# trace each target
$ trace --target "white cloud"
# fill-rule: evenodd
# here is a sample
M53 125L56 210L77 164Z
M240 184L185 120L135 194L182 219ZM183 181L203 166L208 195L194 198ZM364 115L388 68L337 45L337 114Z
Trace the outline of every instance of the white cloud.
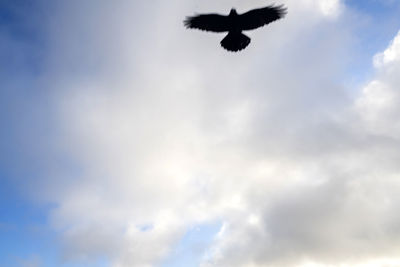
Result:
M398 62L400 59L400 32L399 32L390 45L384 52L380 53L377 54L374 58L374 65L377 67L387 67L387 65Z
M397 119L399 114L400 95L397 89L400 82L399 76L400 66L400 38L400 31L384 52L377 54L374 58L374 63L378 71L377 77L368 83L363 90L362 95L356 104L356 107L369 130L375 133L380 134L397 139L400 133L400 125Z
M71 172L53 173L46 185L50 192L42 192L49 200L58 204L52 215L52 224L64 235L69 258L91 258L100 255L109 256L114 267L137 266L154 266L162 261L191 225L212 221L222 221L223 227L210 250L213 256L204 266L296 266L307 262L326 264L357 264L380 258L393 258L400 240L399 219L395 212L399 204L398 159L398 140L391 134L397 109L393 99L396 79L389 71L367 86L354 105L337 79L345 64L341 59L347 56L351 32L340 19L342 3L338 1L284 1L289 8L288 18L251 33L252 43L249 48L238 54L227 53L219 47L220 35L184 30L181 19L197 11L227 11L232 3L228 1L192 2L175 0L171 2L153 1L86 2L70 1L63 4L52 22L51 30L51 53L48 64L47 84L56 90L54 97L58 107L60 141L64 153L78 166ZM240 11L259 5L259 1L233 1Z
M339 14L341 10L342 6L342 1L338 0L322 0L322 1L315 2L317 1L309 1L311 5L315 6L316 2L319 7L323 15L330 17L337 17Z

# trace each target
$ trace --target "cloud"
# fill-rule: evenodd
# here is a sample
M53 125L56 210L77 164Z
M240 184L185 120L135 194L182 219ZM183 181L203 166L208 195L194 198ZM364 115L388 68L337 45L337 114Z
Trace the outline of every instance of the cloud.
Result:
M114 266L154 266L162 262L192 225L220 221L224 225L209 251L213 257L204 261L205 266L295 266L307 261L336 264L350 261L356 263L381 257L392 257L399 240L398 218L395 211L399 201L397 176L398 143L392 132L395 122L395 106L384 101L391 101L397 79L384 63L375 85L368 85L357 99L352 99L340 79L351 44L352 28L345 27L344 3L337 1L284 1L289 8L288 18L251 33L252 44L240 54L229 54L218 46L221 36L185 30L181 20L194 12L228 12L232 1L189 2L175 0L167 2L120 1L116 4L108 1L69 1L59 5L49 27L49 53L43 82L51 91L58 123L54 141L61 154L58 168L51 166L39 192L42 198L57 204L51 215L51 223L64 237L67 259L89 259L101 256L107 256ZM241 11L260 5L259 1L234 1L233 5ZM381 121L382 114L394 114L391 118Z
M325 123L318 126L328 126L333 135L310 128L306 130L311 137L313 144L323 145L324 151L309 155L313 145L306 143L308 150L292 150L279 160L282 167L278 169L275 178L288 181L280 187L260 186L252 188L244 198L251 201L241 215L227 221L215 244L214 251L216 257L204 266L297 266L311 264L318 266L387 266L396 266L398 261L396 251L400 241L399 218L396 214L396 208L400 200L398 196L399 185L398 174L399 147L397 123L398 107L397 89L399 84L398 75L398 61L391 61L379 66L376 78L366 85L359 96L354 101L354 105L337 120L333 120L328 116ZM394 41L382 54L395 53ZM297 148L291 142L290 149ZM329 142L329 136L336 139ZM296 137L301 136L301 132L297 132ZM328 144L333 142L338 148ZM294 176L298 179L290 181Z
M400 100L399 94L395 88L399 85L400 80L397 76L400 68L400 47L399 43L400 37L400 33L398 33L389 46L384 52L377 54L374 58L374 64L377 70L377 77L368 83L363 90L362 94L356 105L357 110L365 123L369 131L396 139L400 129L398 124L396 118L399 113L398 105Z
M389 64L398 62L400 59L400 35L398 34L394 39L390 45L384 52L380 53L377 54L374 58L374 64L377 68L382 67L387 67Z

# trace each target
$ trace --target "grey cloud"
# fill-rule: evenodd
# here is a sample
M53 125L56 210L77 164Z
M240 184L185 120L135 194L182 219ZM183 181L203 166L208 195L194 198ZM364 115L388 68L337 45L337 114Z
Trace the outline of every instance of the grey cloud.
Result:
M308 146L309 149L297 149L296 142L290 142L288 148L290 152L274 155L275 160L281 161L281 167L278 171L268 175L264 179L280 179L285 181L280 188L275 187L271 189L266 186L249 190L246 198L250 200L249 209L242 212L242 216L233 216L222 236L217 242L215 261L207 264L214 266L296 266L309 261L330 265L345 264L352 266L359 264L367 264L370 260L384 258L395 258L400 239L399 220L396 210L400 200L398 196L399 185L398 176L399 144L396 132L397 94L396 69L399 61L384 65L378 73L377 78L369 83L354 102L355 109L347 108L341 120L327 120L316 128L302 129L312 137L301 140L300 146ZM260 217L258 223L254 225L248 222L249 214L253 213ZM332 134L321 131L327 127L331 130L336 129ZM316 145L321 146L317 151L311 148ZM295 174L299 175L296 181L291 180ZM293 137L302 137L301 132ZM394 116L385 116L389 113Z
M228 54L218 46L220 36L185 31L181 20L194 12L223 12L233 4L241 11L259 5L258 1L235 1L187 2L177 1L120 1L116 4L108 1L69 1L59 5L49 29L50 49L45 77L46 85L53 90L54 112L59 119L56 140L63 158L68 158L77 168L72 171L53 171L45 181L47 191L41 191L44 198L58 205L51 215L52 225L65 237L68 259L94 258L99 255L107 255L115 266L154 266L162 261L190 225L223 219L226 227L211 249L215 256L209 264L219 266L243 266L277 264L296 265L306 256L313 260L341 262L354 252L374 257L377 246L388 249L397 244L397 217L392 215L396 203L397 181L391 178L397 171L397 140L368 131L340 79L352 37L352 29L345 27L338 18L343 3L334 0L314 1L284 1L289 7L289 18L253 35L254 45L238 55ZM149 231L141 231L140 225L153 225ZM382 212L379 204L389 206ZM370 240L378 241L374 247ZM272 33L274 41L268 39Z

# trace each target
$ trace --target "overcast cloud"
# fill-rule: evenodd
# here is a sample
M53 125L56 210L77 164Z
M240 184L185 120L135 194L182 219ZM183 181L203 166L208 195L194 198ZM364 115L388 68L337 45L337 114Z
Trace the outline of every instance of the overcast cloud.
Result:
M52 117L56 118L46 154L50 159L44 177L31 187L36 199L56 204L49 217L51 225L62 236L67 260L91 260L100 257L109 258L112 267L145 266L160 266L192 226L218 222L222 226L203 255L201 266L235 267L288 266L399 266L400 226L400 176L400 108L400 34L371 60L375 71L360 89L349 86L352 56L355 52L357 18L342 0L282 0L288 8L288 17L250 34L252 42L246 50L236 54L228 53L218 46L223 35L186 30L181 23L185 16L203 12L228 12L232 5L240 12L265 5L265 1L182 1L84 1L70 0L53 6L53 15L46 31L49 45L40 84L50 95Z

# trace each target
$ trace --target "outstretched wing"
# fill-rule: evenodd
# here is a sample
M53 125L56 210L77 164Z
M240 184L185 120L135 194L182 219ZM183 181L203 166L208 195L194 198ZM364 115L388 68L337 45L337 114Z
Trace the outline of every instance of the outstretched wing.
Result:
M252 30L261 27L281 18L287 13L287 9L282 6L270 6L249 11L243 14L239 15L239 19L242 30Z
M187 17L185 21L184 20L184 25L188 28L198 29L206 31L218 32L222 32L229 31L230 26L229 23L228 17L226 16L215 14L205 14L201 15L193 16L191 17Z

